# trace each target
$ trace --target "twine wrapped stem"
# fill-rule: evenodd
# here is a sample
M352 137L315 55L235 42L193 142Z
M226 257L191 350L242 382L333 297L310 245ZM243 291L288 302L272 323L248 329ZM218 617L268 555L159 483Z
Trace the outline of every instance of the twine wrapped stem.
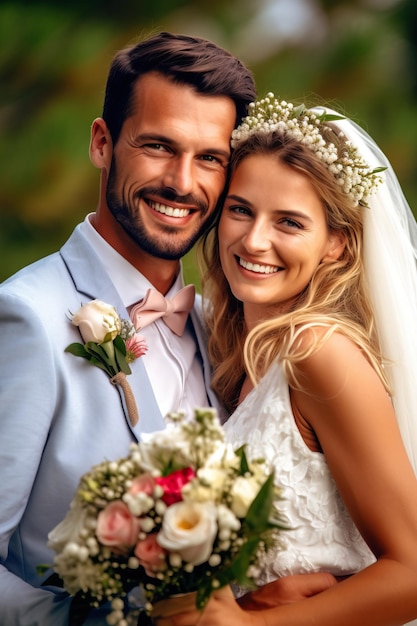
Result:
M132 390L124 372L119 372L111 378L110 377L110 382L115 385L121 388L123 392L130 422L132 426L136 426L139 420L139 416L135 398Z

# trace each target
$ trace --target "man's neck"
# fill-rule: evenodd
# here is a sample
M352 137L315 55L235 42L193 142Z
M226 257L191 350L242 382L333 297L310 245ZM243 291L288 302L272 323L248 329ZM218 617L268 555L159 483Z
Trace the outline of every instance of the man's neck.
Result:
M101 215L101 219L97 219L97 213L91 216L91 224L104 240L122 256L134 267L159 291L165 295L173 285L180 270L180 264L179 260L169 260L156 257L146 252L142 249L132 240L119 223L113 220L111 224L106 224Z

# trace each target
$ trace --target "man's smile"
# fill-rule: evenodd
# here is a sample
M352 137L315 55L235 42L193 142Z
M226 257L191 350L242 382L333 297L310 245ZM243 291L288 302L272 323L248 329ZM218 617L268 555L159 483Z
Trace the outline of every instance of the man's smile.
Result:
M171 217L181 218L186 217L191 213L191 209L187 208L177 208L157 202L151 201L147 201L148 205L155 211Z

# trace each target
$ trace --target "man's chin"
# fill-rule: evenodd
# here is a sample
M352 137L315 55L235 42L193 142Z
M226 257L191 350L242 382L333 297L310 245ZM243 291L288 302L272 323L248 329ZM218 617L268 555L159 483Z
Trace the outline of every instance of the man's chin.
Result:
M173 247L170 241L171 245L162 247L159 241L158 245L153 245L149 242L143 242L137 241L135 242L144 252L153 257L164 260L171 261L178 261L186 255L193 247L195 242L190 243L184 244L179 247Z
M179 260L185 256L194 246L201 236L201 234L192 237L187 240L176 241L174 234L165 233L157 241L142 237L133 238L136 244L146 253L157 258L172 261Z

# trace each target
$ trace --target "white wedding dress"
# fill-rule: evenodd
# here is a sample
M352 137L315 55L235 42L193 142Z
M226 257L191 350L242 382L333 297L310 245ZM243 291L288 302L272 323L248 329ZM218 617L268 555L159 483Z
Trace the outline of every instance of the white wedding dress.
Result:
M271 469L275 468L275 482L282 490L282 499L277 505L289 530L281 531L283 545L271 549L265 557L257 583L262 585L285 575L322 571L338 576L348 575L364 568L374 562L375 558L354 524L342 501L323 454L309 449L302 438L294 419L290 402L288 386L280 364L276 362L272 365L263 379L248 395L224 425L227 439L236 447L247 443L248 458L264 457Z

